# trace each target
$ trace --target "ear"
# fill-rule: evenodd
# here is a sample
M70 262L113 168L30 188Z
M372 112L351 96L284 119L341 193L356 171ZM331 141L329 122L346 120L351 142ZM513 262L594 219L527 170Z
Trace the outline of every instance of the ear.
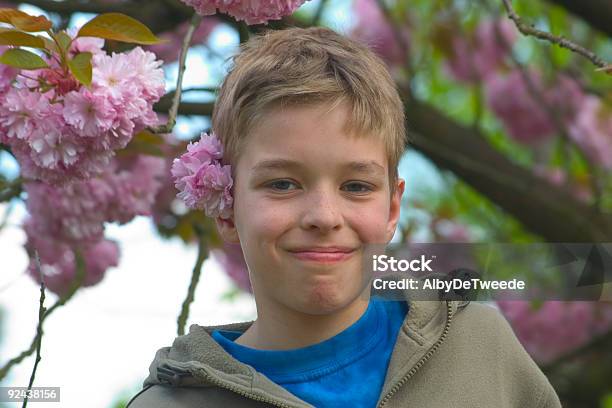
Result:
M226 219L219 217L215 217L215 222L220 235L225 242L230 243L239 244L240 242L238 234L237 229L234 222L234 217L233 214L230 218Z
M401 202L403 194L405 187L405 179L398 178L395 190L391 198L390 205L389 218L387 228L386 243L390 242L394 235L399 219L401 206Z

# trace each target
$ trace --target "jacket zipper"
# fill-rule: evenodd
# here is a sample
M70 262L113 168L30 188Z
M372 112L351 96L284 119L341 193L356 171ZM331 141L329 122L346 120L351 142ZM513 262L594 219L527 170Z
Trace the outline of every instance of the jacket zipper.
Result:
M449 330L453 315L451 303L447 301L447 320L442 335L430 349L410 370L385 396L377 406L377 408L382 408L397 391L414 375L437 350L446 338Z

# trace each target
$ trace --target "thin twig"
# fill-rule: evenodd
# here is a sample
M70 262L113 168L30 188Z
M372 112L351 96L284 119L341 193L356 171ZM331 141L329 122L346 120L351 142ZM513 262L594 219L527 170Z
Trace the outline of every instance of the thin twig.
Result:
M191 281L189 286L187 295L183 302L180 314L177 321L178 325L178 335L183 335L185 331L185 327L189 314L190 304L193 302L196 288L200 278L202 266L205 259L207 258L208 254L207 238L205 232L200 225L194 224L193 226L199 242L198 255L192 274Z
M40 354L43 334L42 326L45 318L46 311L44 306L45 294L45 285L38 250L34 254L37 270L40 276L40 289L39 312L39 320L37 328L37 332L35 340L36 344L36 357L34 366L30 378L28 386L28 391L30 391L34 382L36 371L41 358ZM23 403L22 408L26 408L28 400L28 393L26 393Z
M239 36L239 40L240 44L242 44L248 41L251 35L249 27L244 21L240 21L238 22L237 23L237 27Z
M610 70L610 63L607 63L593 52L567 39L560 36L556 36L550 33L536 29L533 25L526 24L516 13L511 4L511 0L502 0L509 17L513 21L520 32L527 36L532 36L552 43L576 53L588 59L595 65L608 74L612 73Z
M76 275L67 293L54 303L54 305L45 311L42 319L45 320L51 315L54 310L68 302L73 296L81 285L85 276L85 269L84 260L79 250L75 250L76 270ZM13 358L7 362L4 366L0 368L0 382L4 379L12 367L18 364L37 350L37 337L35 336L30 345L29 348L20 353L18 356Z
M13 211L14 207L14 202L10 201L12 202L9 202L0 222L0 231L1 231L8 225L8 221L12 211ZM2 290L0 287L0 292L2 292Z
M472 127L476 130L480 130L482 120L484 111L484 106L483 87L482 80L478 79L473 88L473 93L475 100L475 106L474 117L472 123Z
M402 33L391 13L382 0L377 0L377 3L387 22L392 29L394 36L400 47L406 54L407 58L405 66L407 68L410 81L415 77L415 70L413 66L409 51L410 50L408 42ZM409 86L404 86L398 82L398 86L401 92L411 99L412 96L412 91Z
M322 17L324 10L326 6L327 0L321 0L316 10L311 22L311 26L318 26Z
M191 88L187 88L180 91L184 94L192 92L203 92L216 93L218 89L217 87L195 87ZM160 101L166 99L172 99L175 97L176 93L176 89L171 91L170 91L164 95L160 98Z
M190 25L184 38L179 59L178 76L174 95L171 108L168 114L168 119L167 124L151 129L152 132L158 134L171 133L175 124L181 97L182 84L184 73L186 66L185 67L186 58L193 35L200 24L203 17L196 13L194 13L191 20Z
M582 159L586 162L592 173L591 185L595 198L594 207L599 209L601 201L601 191L599 183L597 179L596 168L590 161L582 147L573 141L569 135L560 113L556 107L548 103L540 90L536 85L525 68L515 55L511 46L507 41L501 32L500 24L494 24L496 39L507 51L513 63L519 71L529 94L538 105L543 108L546 113L551 120L560 137L563 144L562 148L563 159L568 175L572 175L569 169L570 152L565 147L571 145L575 147Z
M10 201L13 198L17 197L21 194L22 190L22 178L18 178L13 181L9 183L4 184L4 182L0 182L0 202Z

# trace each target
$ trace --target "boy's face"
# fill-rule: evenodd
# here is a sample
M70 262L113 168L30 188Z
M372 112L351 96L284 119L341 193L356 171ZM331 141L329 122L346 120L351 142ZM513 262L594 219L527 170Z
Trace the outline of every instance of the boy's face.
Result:
M249 134L235 170L233 219L228 221L217 219L217 225L225 240L241 244L248 267L259 313L272 313L280 309L310 314L329 314L348 306L370 290L363 278L362 256L364 244L388 243L393 236L399 216L404 180L399 178L395 194L390 197L388 166L383 142L371 137L354 137L345 133L343 127L348 110L346 105L342 104L327 114L328 106L293 107L273 110ZM316 247L345 247L354 250L344 260L335 262L307 260L293 251ZM280 159L290 161L294 165L265 167L266 162ZM350 162L362 162L370 166L365 169L348 167Z

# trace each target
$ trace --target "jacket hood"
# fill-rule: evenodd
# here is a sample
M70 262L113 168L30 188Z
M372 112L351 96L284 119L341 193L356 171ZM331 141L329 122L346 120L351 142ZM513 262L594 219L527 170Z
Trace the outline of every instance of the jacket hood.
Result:
M190 325L188 334L176 337L171 347L164 347L158 350L149 368L149 375L143 383L143 388L157 384L185 387L196 387L219 386L247 395L261 393L284 404L290 403L298 407L309 406L253 368L237 360L223 349L211 336L214 330L227 330L243 332L249 328L253 321L211 326ZM422 301L414 301L409 298L409 291L400 291L403 300L407 301L409 305L408 313L399 332L414 339L423 346L420 353L412 353L415 361L423 355L448 329L453 313L466 304L466 302L430 300ZM406 362L395 363L392 355L387 375L388 379L393 378L395 370L399 371ZM398 338L393 354L406 352Z

